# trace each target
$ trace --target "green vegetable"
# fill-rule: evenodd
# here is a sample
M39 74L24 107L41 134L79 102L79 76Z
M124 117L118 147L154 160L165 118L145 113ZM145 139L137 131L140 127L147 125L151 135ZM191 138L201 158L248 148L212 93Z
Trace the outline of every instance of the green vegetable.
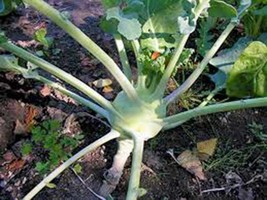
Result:
M229 77L227 81L227 95L237 97L258 96L267 96L267 47L264 43L258 42L252 42L244 51L234 64L233 68L230 72Z

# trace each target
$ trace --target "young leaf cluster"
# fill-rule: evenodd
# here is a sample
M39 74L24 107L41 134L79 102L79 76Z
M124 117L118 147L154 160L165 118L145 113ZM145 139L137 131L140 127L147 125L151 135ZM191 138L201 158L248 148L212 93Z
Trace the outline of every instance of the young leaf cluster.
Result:
M68 159L71 155L72 150L75 149L83 138L83 135L77 135L73 137L60 134L61 127L61 123L56 120L45 120L41 124L34 126L31 130L32 137L31 142L27 142L23 144L22 150L22 154L25 155L30 154L33 148L36 151L42 151L46 157L41 161L36 163L36 169L39 173L44 174L50 170L57 166L63 161Z

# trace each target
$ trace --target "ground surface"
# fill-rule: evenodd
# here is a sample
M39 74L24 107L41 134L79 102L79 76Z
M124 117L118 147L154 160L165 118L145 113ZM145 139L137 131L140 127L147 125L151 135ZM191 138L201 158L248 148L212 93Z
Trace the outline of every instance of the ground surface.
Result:
M250 110L218 114L192 120L174 130L162 132L157 138L147 142L144 156L141 186L149 191L142 199L148 200L199 199L267 199L267 142L260 140L253 134L249 125L255 123L263 126L263 132L267 134L267 118L266 109L250 109ZM110 129L99 120L92 118L95 114L83 108L73 104L71 100L53 91L48 95L43 95L43 85L35 82L27 80L9 73L0 73L0 148L1 152L0 161L0 200L15 199L20 199L35 185L43 178L35 172L34 164L40 157L37 150L30 156L22 158L20 151L22 144L30 138L30 134L19 134L15 126L17 120L23 121L32 109L36 110L35 119L39 121L52 118L59 120L64 123L72 113L87 113L91 115L79 115L72 128L73 132L83 131L85 140L75 152L106 133ZM36 28L45 23L51 36L55 39L54 46L62 50L58 55L48 55L47 59L87 83L91 82L100 78L111 78L103 67L91 57L87 57L85 51L63 32L47 20L31 9L21 10L12 15L0 20L0 25L11 39L21 44L32 39L32 35ZM47 188L40 192L35 199L42 200L48 199L59 200L63 199L88 200L97 199L87 187L97 192L101 184L103 171L109 167L116 149L116 142L110 142L104 147L99 148L79 161L82 167L82 172L79 176L84 180L84 185L70 168L54 181L56 188L52 189ZM98 23L103 12L102 8L98 0L71 0L61 1L49 0L51 4L62 11L70 11L74 23L80 27L118 61L111 37L103 33L99 27ZM186 149L194 148L197 142L211 138L218 138L219 142L215 155L205 165L207 181L199 181L185 170L178 166L166 152L169 149L173 149L177 155ZM124 199L130 170L130 159L127 164L121 181L113 195L114 199ZM111 100L119 89L114 82L112 86L115 91L103 94ZM216 191L204 192L209 189L213 189ZM256 144L262 144L258 148ZM221 188L219 192L216 188Z

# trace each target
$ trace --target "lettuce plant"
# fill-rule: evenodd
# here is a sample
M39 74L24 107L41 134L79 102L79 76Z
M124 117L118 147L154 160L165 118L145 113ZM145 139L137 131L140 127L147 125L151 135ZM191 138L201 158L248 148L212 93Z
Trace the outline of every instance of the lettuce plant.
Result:
M79 103L93 110L107 120L113 128L107 134L80 151L56 169L23 198L26 200L31 199L44 187L69 166L85 154L113 139L118 139L118 150L111 167L105 174L105 179L99 193L106 197L114 190L120 179L127 158L132 152L132 166L126 200L133 200L143 195L146 191L140 187L140 176L144 142L155 137L163 130L167 130L178 126L192 118L213 113L246 108L267 106L267 97L262 97L211 105L204 102L199 107L170 116L166 112L169 105L180 99L183 94L190 88L202 73L211 59L216 53L239 21L243 14L251 4L251 0L241 0L238 10L221 0L102 0L106 13L101 25L104 29L113 35L121 61L122 71L114 60L86 35L69 21L68 17L53 8L42 0L23 0L23 2L35 8L49 18L65 31L101 62L120 84L122 91L118 93L114 101L109 101L86 84L52 64L17 46L8 40L2 32L0 36L0 47L18 57L32 63L26 67L20 66L16 58L10 55L0 55L0 69L17 72L25 77L40 81L71 97ZM229 23L191 75L174 91L166 95L166 88L169 80L182 60L184 50L191 33L195 30L198 19L210 15L214 16L225 17ZM132 47L135 54L138 74L136 81L133 77L124 43L127 39ZM85 95L80 95L66 88L49 78L43 76L38 73L41 69L60 79L77 89ZM148 59L147 52L152 52L151 60ZM263 55L266 49L262 48Z

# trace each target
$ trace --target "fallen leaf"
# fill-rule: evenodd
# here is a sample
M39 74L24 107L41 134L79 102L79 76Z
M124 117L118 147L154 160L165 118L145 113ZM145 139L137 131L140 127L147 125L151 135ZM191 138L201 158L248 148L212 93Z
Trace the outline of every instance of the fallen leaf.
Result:
M46 186L47 187L51 189L56 188L56 185L53 183L47 183Z
M187 150L183 152L177 157L177 162L184 168L192 174L199 178L201 180L206 180L206 178L204 174L202 166L200 161L196 154L189 150Z
M213 138L208 140L202 141L197 143L197 149L199 156L201 160L206 160L211 156L214 154L217 144L218 139L217 138Z
M18 135L22 135L26 133L27 133L27 129L26 124L22 123L21 121L17 119L15 123L14 134Z
M110 86L112 83L113 82L109 79L99 79L95 81L94 80L93 85L96 86L98 88L103 88L107 86Z
M51 93L51 88L49 86L45 85L44 86L40 91L41 96L45 97L50 95Z
M113 88L109 86L106 86L103 88L103 92L106 93L113 92Z
M4 160L10 162L16 159L17 158L13 152L11 151L7 151L7 152L2 155L4 156L2 156Z
M25 120L26 128L27 132L30 131L31 127L36 123L34 119L37 115L37 113L38 113L36 108L32 106L31 105L28 109Z
M25 161L21 159L20 160L16 160L14 161L10 164L6 166L6 169L9 171L13 172L13 173L18 170L21 170L24 165L25 165Z

